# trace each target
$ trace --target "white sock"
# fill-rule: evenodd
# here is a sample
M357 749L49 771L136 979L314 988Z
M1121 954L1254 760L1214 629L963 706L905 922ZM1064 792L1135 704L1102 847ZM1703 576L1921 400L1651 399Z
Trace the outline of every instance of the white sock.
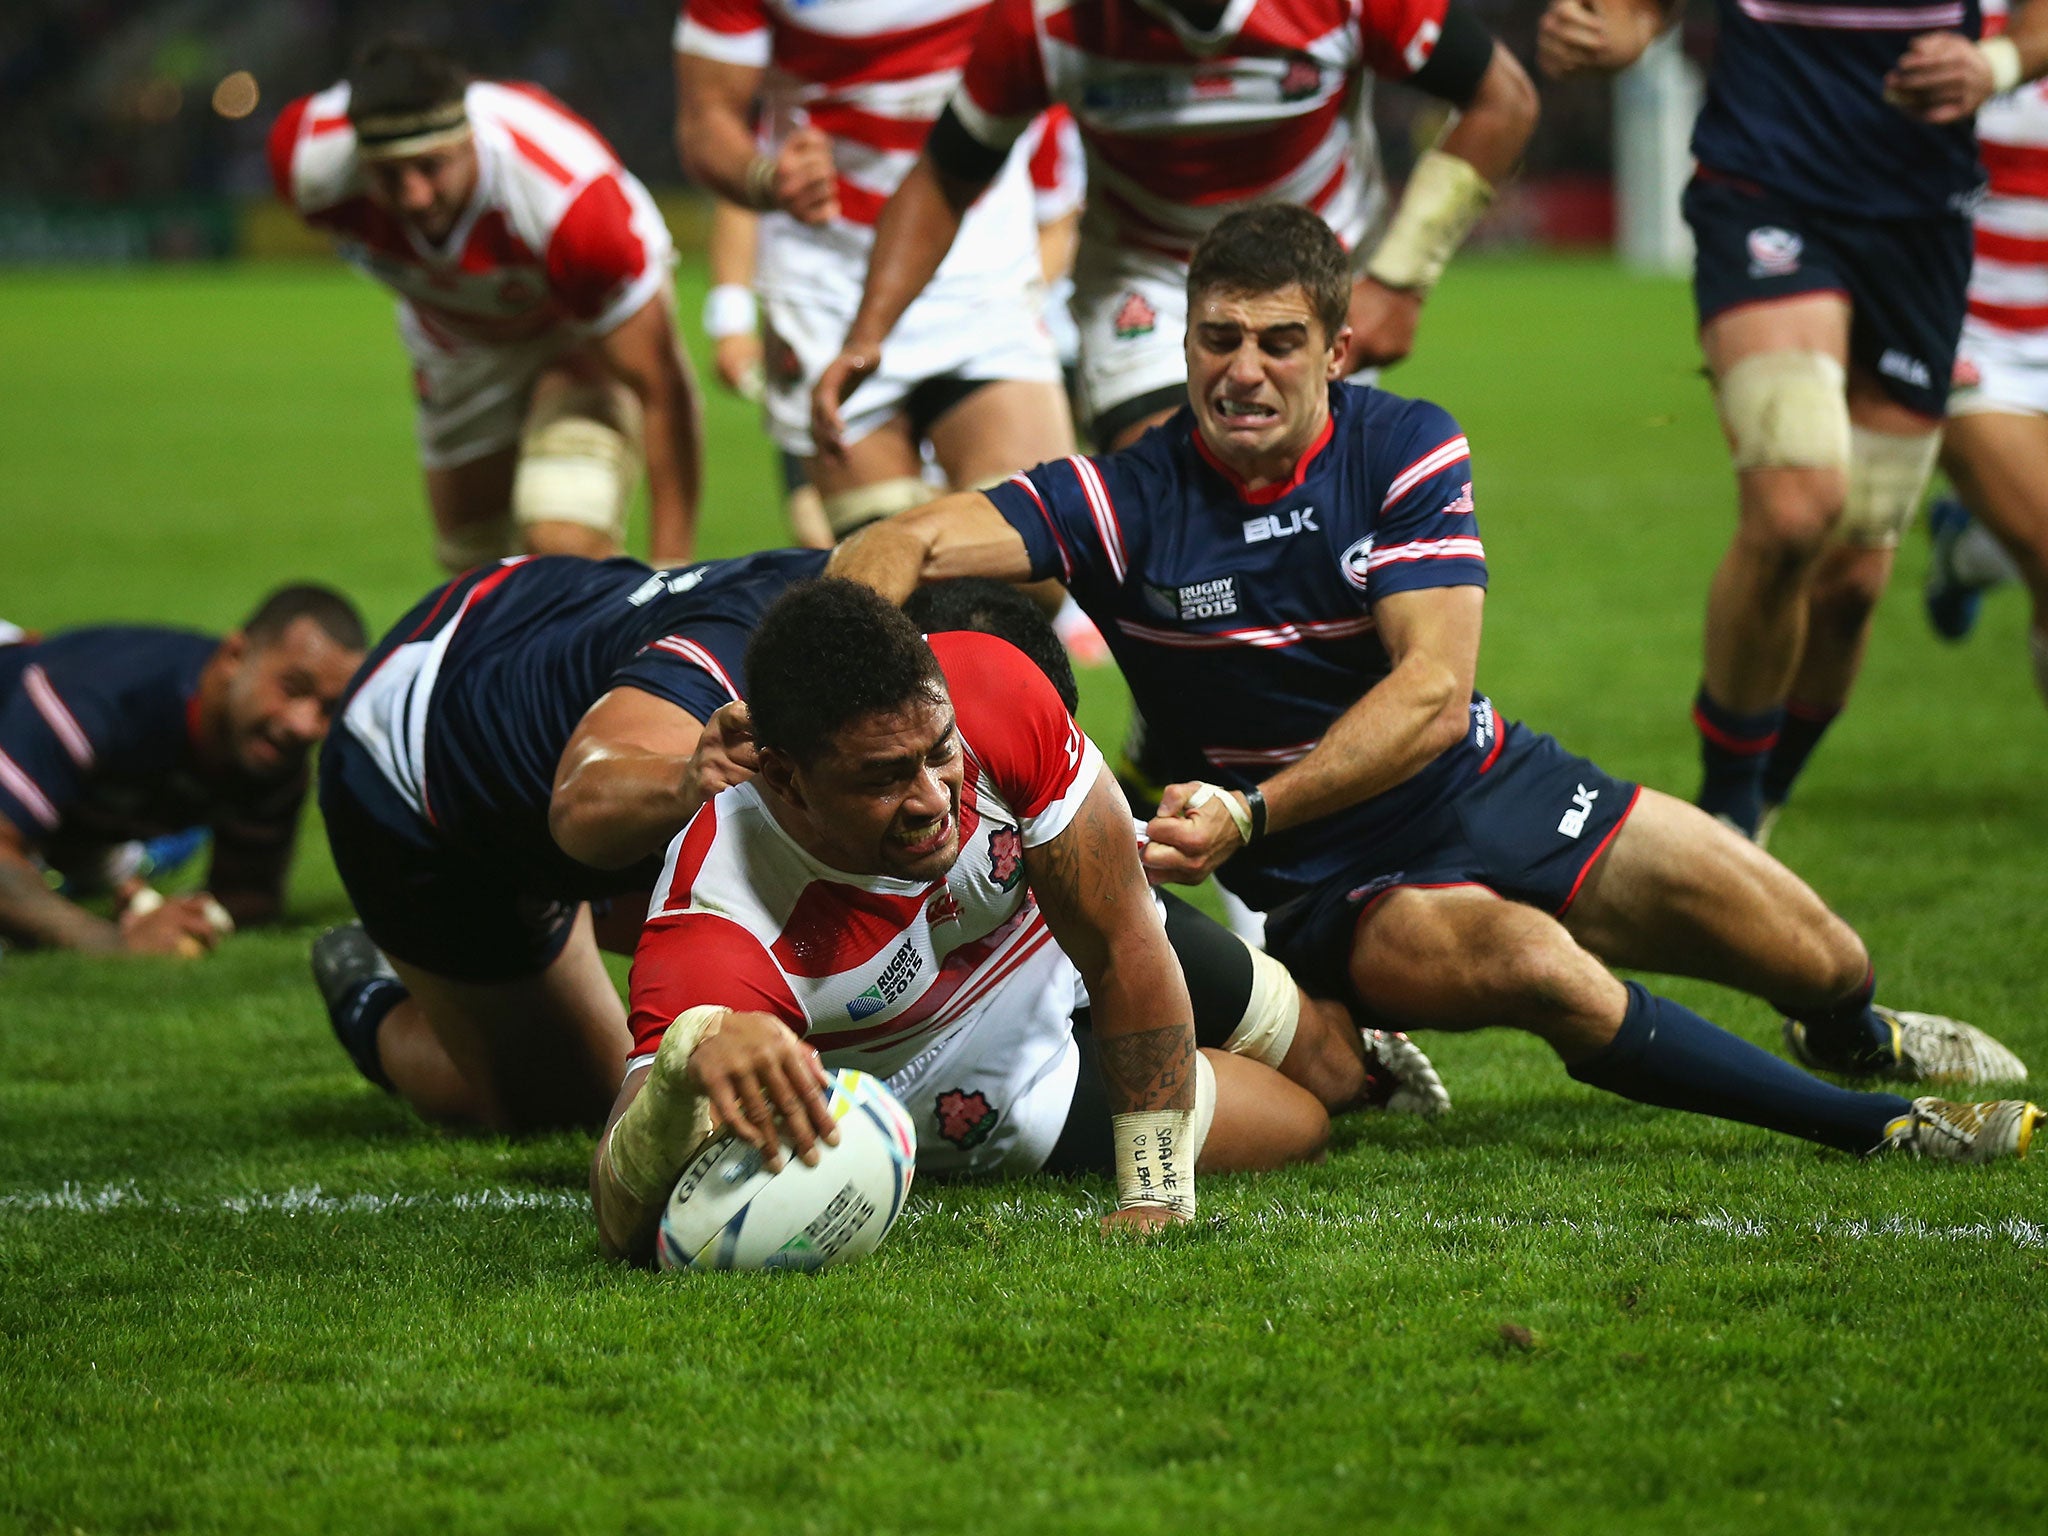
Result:
M2029 650L2035 682L2045 701L2048 701L2048 631L2034 629L2029 632Z
M1952 567L1958 580L1971 587L1989 587L2017 581L2020 574L2003 546L1981 521L1974 520L1957 540L1952 555Z

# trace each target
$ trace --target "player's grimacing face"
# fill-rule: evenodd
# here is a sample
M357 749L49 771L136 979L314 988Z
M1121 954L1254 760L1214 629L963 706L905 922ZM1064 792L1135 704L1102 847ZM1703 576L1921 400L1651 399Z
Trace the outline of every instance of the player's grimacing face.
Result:
M845 871L917 881L937 880L951 868L959 853L959 806L963 777L962 750L950 700L942 696L858 718L836 733L831 749L799 773L819 856Z
M1191 309L1185 346L1191 404L1204 440L1227 464L1250 472L1269 459L1291 460L1309 447L1327 415L1327 389L1340 359L1342 338L1328 338L1305 290L1297 283L1256 295L1213 287L1197 297Z
M422 154L364 161L369 197L432 240L445 239L474 191L480 173L474 139L466 139Z
M335 642L315 620L303 616L293 621L269 646L245 648L228 682L225 705L228 744L239 767L256 777L273 777L295 770L327 732L336 705L364 655Z

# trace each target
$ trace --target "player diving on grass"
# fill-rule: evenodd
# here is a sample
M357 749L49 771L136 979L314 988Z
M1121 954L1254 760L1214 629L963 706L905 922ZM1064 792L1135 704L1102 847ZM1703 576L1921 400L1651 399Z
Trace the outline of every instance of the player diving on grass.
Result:
M1703 679L1693 707L1705 772L1698 803L1748 835L1761 836L1851 691L1901 534L1918 506L1934 464L1972 266L1970 211L1984 184L1971 118L1992 96L2048 71L2048 6L2027 6L2004 35L1978 39L1982 15L1975 1L1718 0L1719 46L1691 146L1699 165L1683 202L1696 242L1695 287L1701 343L1738 481L1738 526L1709 588ZM1552 0L1539 29L1539 63L1554 76L1617 70L1636 60L1670 18L1664 0Z
M782 1164L782 1137L808 1162L834 1133L820 1090L828 1065L881 1074L915 1119L923 1174L1115 1173L1119 1210L1106 1224L1148 1229L1194 1211L1196 1172L1270 1168L1318 1154L1329 1130L1325 1101L1274 1069L1318 1054L1354 1097L1385 1065L1360 1058L1358 1033L1341 1010L1301 1008L1286 972L1204 919L1184 977L1166 909L1148 887L1124 797L1041 666L996 635L951 631L924 638L909 617L860 584L827 580L792 589L768 612L747 651L747 722L756 776L711 801L670 848L633 964L633 1060L592 1166L592 1200L606 1252L645 1262L669 1188L703 1141L722 1125ZM1404 1088L1428 1111L1445 1102L1429 1065L1402 1040ZM1048 629L1044 650L1065 666Z
M344 82L286 106L271 130L268 154L277 194L354 265L398 294L398 329L411 362L417 398L416 430L439 563L455 573L518 552L604 557L622 552L629 499L645 467L651 558L657 563L688 561L693 548L702 458L700 403L671 321L671 240L652 199L593 128L535 85L475 79L428 45L399 36L371 44Z
M0 645L0 944L195 956L211 951L235 927L277 921L307 785L308 758L364 652L363 622L347 599L324 587L301 585L276 590L226 638L161 627L99 625ZM45 867L69 876L74 892L95 892L116 848L196 828L210 830L213 849L204 891L164 899L136 878L113 883L116 918L105 919L48 887Z
M1486 579L1466 437L1441 408L1342 382L1351 273L1340 241L1305 209L1274 205L1231 215L1203 242L1188 272L1188 408L1128 452L1045 465L984 494L956 496L874 526L840 549L832 569L902 599L922 581L965 574L1065 581L1101 629L1177 778L1149 829L1148 867L1169 879L1218 878L1269 915L1269 945L1312 992L1345 998L1396 1027L1519 1027L1549 1043L1575 1079L1642 1102L1738 1120L1862 1154L1889 1147L1975 1160L2025 1153L2041 1111L2019 1099L1970 1104L1844 1089L1811 1076L1608 969L1610 965L1704 977L1772 1001L1800 1058L1846 1074L1973 1083L2023 1077L2020 1061L1981 1031L1950 1020L1874 1007L1872 964L1858 936L1789 870L1697 808L1616 778L1499 712L1474 686Z

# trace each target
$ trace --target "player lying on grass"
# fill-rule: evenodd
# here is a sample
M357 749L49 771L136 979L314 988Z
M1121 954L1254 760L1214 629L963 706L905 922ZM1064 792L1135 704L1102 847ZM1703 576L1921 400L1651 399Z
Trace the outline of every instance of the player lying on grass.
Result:
M1198 1048L1197 1011L1148 886L1121 791L1047 679L1022 652L992 636L953 631L925 639L905 614L857 583L819 582L791 590L768 612L748 650L748 713L759 772L709 803L671 847L633 965L634 1058L592 1165L593 1206L607 1252L645 1261L669 1187L702 1140L724 1125L780 1163L783 1135L806 1161L832 1132L819 1087L827 1064L883 1074L918 1124L921 1171L942 1175L1114 1169L1120 1201L1111 1223L1145 1230L1193 1212L1195 1171L1270 1168L1320 1152L1328 1114L1314 1095L1248 1055Z
M307 783L308 750L321 739L365 644L362 622L347 599L321 586L290 586L269 595L239 629L224 638L162 627L108 626L72 630L38 641L0 645L0 941L26 945L195 956L211 950L234 927L277 919ZM164 900L134 883L114 892L122 908L111 922L64 898L46 884L44 866L66 873L75 888L91 889L113 848L195 827L211 829L213 850L205 891Z
M841 548L832 568L902 599L921 581L965 574L1065 581L1109 641L1156 743L1178 771L1150 831L1147 864L1168 879L1218 878L1270 915L1269 946L1312 991L1353 998L1402 1027L1527 1029L1553 1046L1576 1079L1648 1103L1741 1120L1860 1153L1896 1145L1938 1155L1985 1157L2024 1151L2040 1111L2018 1100L1975 1105L1848 1091L1811 1077L1606 968L1610 964L1699 976L1757 994L1784 1010L1791 1047L1811 1064L1847 1073L1976 1082L2024 1075L2012 1053L1967 1024L1873 1007L1871 963L1858 936L1791 872L1693 806L1613 778L1545 736L1503 719L1474 687L1486 570L1474 512L1467 440L1439 407L1341 383L1350 277L1342 244L1306 210L1272 205L1228 217L1198 250L1189 273L1188 409L1125 453L1046 465L984 494L959 495L877 525Z
M472 80L453 60L410 38L386 38L367 48L346 81L286 106L270 133L270 162L278 195L367 275L393 289L417 392L417 434L440 563L457 572L518 551L604 556L622 550L627 505L643 463L647 474L651 556L658 564L690 559L702 455L698 396L671 321L671 240L647 191L589 125L534 85Z

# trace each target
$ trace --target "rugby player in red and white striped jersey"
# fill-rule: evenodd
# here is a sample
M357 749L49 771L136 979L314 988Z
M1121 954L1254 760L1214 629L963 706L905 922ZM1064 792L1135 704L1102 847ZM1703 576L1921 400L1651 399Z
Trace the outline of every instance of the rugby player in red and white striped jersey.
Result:
M1055 101L1071 108L1086 150L1090 199L1076 272L1084 399L1097 445L1118 448L1177 407L1184 389L1180 344L1186 258L1202 235L1232 210L1265 200L1308 205L1336 229L1360 262L1347 372L1407 355L1424 295L1524 148L1536 117L1536 97L1523 70L1462 4L1436 0L995 0L963 78L918 162L881 220L860 313L814 398L814 430L831 437L845 389L865 377L886 335L963 233L962 217L1036 114ZM1384 200L1369 124L1368 83L1373 74L1404 80L1456 104L1462 113L1438 147L1422 158L1386 237L1374 244Z
M998 178L969 216L970 236L896 334L877 374L851 403L851 423L831 454L820 458L810 427L810 388L836 351L858 303L875 218L901 180L958 79L987 0L836 0L828 6L787 0L686 0L675 33L678 150L690 176L729 200L762 212L756 278L768 325L766 399L769 430L781 449L804 458L835 534L927 498L920 447L927 441L948 480L958 487L987 482L1071 448L1072 437L1057 359L1038 316L1041 286L1031 192L1021 159Z
M537 86L472 80L454 61L409 38L372 43L346 81L288 104L270 131L269 159L278 195L352 264L399 295L399 328L414 367L419 447L441 563L456 572L518 551L603 556L621 553L627 502L645 461L653 563L687 563L693 546L702 454L698 396L670 317L671 240L650 197L594 129Z
M2036 685L2048 699L2048 487L2043 487L2040 466L2048 457L2048 82L2035 80L1987 103L1977 115L1977 142L1990 184L1974 215L1975 257L1942 451L1943 465L1965 503L2009 554L2034 602L2029 648ZM1954 566L1950 579L1971 583L1981 573L1962 568L1967 544L1938 536L1936 564ZM2004 31L2006 0L1985 0L1985 34L1994 37ZM1985 577L2003 574L1997 560L1976 555Z

